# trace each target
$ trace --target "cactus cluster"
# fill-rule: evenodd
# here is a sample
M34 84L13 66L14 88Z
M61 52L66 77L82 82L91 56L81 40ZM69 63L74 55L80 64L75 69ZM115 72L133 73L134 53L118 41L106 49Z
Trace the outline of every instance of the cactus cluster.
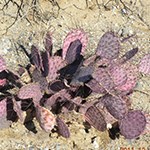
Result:
M70 138L70 134L68 126L62 118L62 113L68 113L71 111L75 111L84 115L85 121L98 130L102 132L108 130L107 125L112 124L117 122L119 126L119 134L123 135L125 138L130 139L136 138L144 131L146 124L146 118L141 110L132 110L130 107L130 99L129 95L133 92L138 82L139 74L140 73L150 74L150 54L148 54L143 57L138 65L133 64L132 60L134 56L138 52L138 48L135 48L127 52L122 56L120 56L121 42L120 38L113 32L107 32L101 37L96 49L95 54L87 58L85 58L86 49L88 41L87 34L82 30L76 29L67 34L61 49L54 53L52 50L53 46L51 34L49 31L44 38L45 51L41 51L34 45L31 46L31 53L29 54L25 51L31 62L24 67L20 65L20 67L17 73L12 72L8 70L4 59L0 55L0 93L1 91L0 100L0 128L9 127L11 123L20 119L23 124L33 120L33 118L36 118L41 128L47 132L49 132L54 129L62 136L66 138ZM31 79L27 82L23 82L22 77L25 72L27 72ZM12 89L16 89L15 92L11 93ZM26 116L24 116L24 112L26 112Z

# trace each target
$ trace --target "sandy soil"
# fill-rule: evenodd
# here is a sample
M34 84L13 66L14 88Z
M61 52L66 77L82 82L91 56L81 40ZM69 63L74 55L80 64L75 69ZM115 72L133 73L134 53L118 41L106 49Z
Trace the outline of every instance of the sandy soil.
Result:
M116 31L120 36L125 37L135 34L135 36L128 41L122 44L122 51L126 51L134 47L139 47L139 52L135 59L136 64L143 55L150 51L150 1L146 0L100 0L24 0L0 0L0 53L7 61L8 67L12 70L17 70L18 64L25 64L29 61L18 45L21 44L29 51L32 44L37 45L42 50L44 49L43 44L43 37L47 31L51 31L53 37L54 49L58 49L62 46L63 40L69 30L76 28L81 28L85 30L89 37L89 41L87 49L87 55L89 55L95 50L98 41L103 33L107 31ZM0 150L68 150L127 150L150 150L150 128L147 127L147 132L137 140L126 140L122 137L115 140L110 139L107 132L101 133L93 128L89 129L89 134L85 132L83 124L82 116L73 112L68 116L63 116L65 121L70 122L69 128L71 132L71 138L65 139L59 136L55 133L50 134L43 132L35 120L35 122L38 132L35 134L29 131L19 122L13 124L11 128L0 130ZM140 109L149 115L150 111L150 77L144 76L140 79L136 90L132 96L132 107Z

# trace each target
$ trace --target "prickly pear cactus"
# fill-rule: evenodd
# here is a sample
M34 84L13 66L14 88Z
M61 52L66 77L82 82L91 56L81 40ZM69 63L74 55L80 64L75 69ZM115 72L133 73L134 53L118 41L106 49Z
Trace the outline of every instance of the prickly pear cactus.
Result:
M113 96L108 94L108 95L103 96L100 100L100 102L104 103L104 105L108 111L113 117L117 119L121 119L127 114L128 110L127 104L126 103L121 97Z
M114 88L114 83L112 79L107 70L108 69L102 68L97 68L93 73L92 77L93 75L93 77L105 90L109 92L112 92Z
M35 46L33 44L31 47L31 62L35 67L39 69L43 69L42 59L40 53L39 49Z
M6 106L7 104L6 103L6 99L4 99L0 101L0 109L1 107L0 112L0 117L2 117L2 116L7 114Z
M80 40L81 44L82 42L82 47L81 51L83 54L87 45L88 39L86 33L82 30L76 29L78 30L73 30L69 33L67 35L64 41L63 46L63 52L62 56L64 60L66 57L67 52L71 42L75 41L76 40Z
M97 55L110 60L117 58L119 54L120 46L119 38L112 32L106 32L101 38L99 42L97 47L96 52Z
M0 129L2 128L6 128L10 126L12 123L13 122L17 120L17 116L16 113L13 108L13 104L12 100L8 98L5 98L1 100L0 103Z
M139 71L145 74L149 74L150 76L150 53L146 55L145 55L141 60L139 64Z
M80 39L79 41L78 39L70 43L70 45L67 51L65 61L66 59L67 64L70 64L74 62L79 56L81 52L82 46L82 42L81 44Z
M61 57L57 56L52 56L54 57L50 57L49 60L49 72L47 77L48 81L52 81L56 79L57 76L58 78L58 74L57 71L64 67L65 66L65 62L63 61Z
M138 78L138 70L137 66L133 65L129 63L127 63L122 66L126 71L125 70L127 77L127 78L126 82L122 85L117 87L118 90L123 91L131 91L136 86Z
M97 93L102 94L106 93L106 91L99 83L99 82L94 79L93 79L89 81L86 85L91 88L93 93Z
M6 70L6 65L5 61L1 55L0 57L0 72L3 72L1 71Z
M123 65L115 64L111 64L109 71L109 75L110 74L115 85L115 87L116 89L119 85L120 86L124 85L127 80L127 75L126 70L121 66Z
M121 120L120 119L120 124L119 126L121 134L126 138L129 139L137 138L144 130L146 125L146 119L143 113L139 110L132 110L134 111L129 111L127 115Z
M0 79L0 86L4 86L6 83L6 79Z
M6 99L4 99L0 101L0 119L1 121L0 126L0 130L2 128L6 128L10 126L12 122L7 120L7 104Z
M87 58L84 56L88 40L87 35L83 30L77 29L68 33L61 48L53 54L52 50L53 46L51 32L47 33L44 39L44 43L45 51L40 51L36 46L32 45L30 54L29 55L25 48L23 50L28 57L30 62L25 66L20 65L20 69L17 75L6 68L6 64L3 58L0 55L0 128L7 127L13 122L17 121L18 117L24 125L28 120L32 121L35 116L41 128L47 132L49 132L53 129L65 138L70 138L70 133L67 124L59 117L72 111L83 114L86 121L95 128L100 131L104 131L114 125L112 124L117 122L118 131L120 127L120 132L125 138L130 139L136 138L143 132L146 123L146 119L143 113L138 110L130 110L131 103L129 95L133 93L139 78L139 72L150 75L150 53L143 57L138 65L133 64L132 60L138 51L138 48L134 48L128 51L122 56L119 55L121 47L119 38L114 32L106 32L101 38L98 44L95 54ZM26 77L27 74L28 80L22 80L22 77ZM26 113L27 120L24 118Z
M5 70L6 70L6 64L4 59L2 59L4 58L0 56L0 73ZM4 86L6 83L6 79L5 78L1 78L0 76L0 86Z
M70 133L68 127L61 118L57 117L56 120L56 121L58 128L58 133L63 136L63 137L68 138L70 137Z
M41 126L41 128L47 132L49 132L53 129L55 124L56 124L56 120L54 115L47 109L39 105L37 105L36 110L36 117L38 121L40 126Z
M41 91L40 87L38 83L30 83L26 85L24 85L24 86L20 88L18 95L19 98L22 99L28 99L33 98L33 102L36 104L38 104L43 95L41 92Z
M122 56L121 57L120 61L123 63L124 63L132 58L136 55L138 51L138 47L134 48L128 51Z
M52 42L52 38L51 34L53 34L51 32L47 32L45 38L44 45L47 52L49 52L50 55L52 55L52 49L53 45Z
M106 122L104 117L98 109L94 106L90 106L86 111L85 116L85 120L98 130L101 131L105 131L106 129Z

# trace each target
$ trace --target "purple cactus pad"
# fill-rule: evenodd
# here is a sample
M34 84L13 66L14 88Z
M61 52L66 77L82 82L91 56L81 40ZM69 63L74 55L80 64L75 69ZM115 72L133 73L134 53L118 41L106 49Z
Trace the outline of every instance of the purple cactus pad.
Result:
M90 106L86 111L85 116L85 120L91 125L95 128L100 131L105 131L106 129L106 122L104 117L97 107L93 106Z
M41 91L40 86L38 83L29 83L31 84L24 85L24 86L20 88L18 95L19 98L22 99L26 99L33 98L33 102L36 104L39 103L39 102L43 95Z
M59 70L65 66L65 61L63 61L61 57L57 56L52 56L54 57L50 57L49 60L49 72L47 77L48 81L52 81L55 80L58 75L57 71L58 73L58 69Z
M81 52L82 46L82 42L81 44L80 39L79 41L78 39L70 43L70 45L67 51L65 61L66 59L67 64L70 64L74 62L79 56Z
M150 53L146 55L145 55L141 60L139 64L139 71L145 74L146 74L150 75Z
M136 138L144 131L146 124L146 119L143 113L139 110L135 110L133 111L129 111L127 115L121 120L120 119L119 129L120 127L120 132L124 137L128 139L132 139Z
M101 58L105 58L111 60L117 58L119 54L120 46L119 38L112 32L106 32L101 38L99 42L96 50L96 54L99 56L101 56Z
M106 107L108 111L113 117L117 119L121 119L127 114L128 110L128 108L126 103L121 97L113 96L108 94L104 96L100 99L100 102L103 102L105 107Z
M1 72L5 70L6 70L6 65L5 61L1 55L0 57L0 72Z
M47 33L46 34L44 44L46 50L51 56L52 54L52 47L53 47L51 34L53 33L49 32Z
M68 49L70 45L70 43L76 40L80 40L81 44L82 42L82 47L81 52L84 53L84 51L87 45L88 39L86 33L81 29L82 30L76 29L78 30L73 30L67 34L67 35L64 41L63 46L63 51L62 55L63 59L65 59L67 52Z
M113 92L114 88L114 86L115 86L113 81L111 77L108 72L107 68L99 68L95 69L95 70L93 74L93 77L105 90L109 92Z
M70 136L69 128L68 127L61 118L57 117L56 119L56 123L58 127L58 133L64 137L67 138L71 137Z

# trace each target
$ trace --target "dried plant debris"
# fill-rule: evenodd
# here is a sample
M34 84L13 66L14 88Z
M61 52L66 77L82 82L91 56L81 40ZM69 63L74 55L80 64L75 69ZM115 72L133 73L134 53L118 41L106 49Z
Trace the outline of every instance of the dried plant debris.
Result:
M65 138L69 138L70 134L69 127L62 118L63 114L72 111L83 114L86 122L101 132L108 131L110 136L115 139L114 131L117 133L117 138L121 135L128 139L138 138L144 130L147 122L145 117L141 110L131 110L129 103L129 94L133 93L138 81L140 73L150 75L150 54L145 55L137 65L133 64L132 60L138 52L138 48L134 48L125 53L122 57L120 54L121 46L119 36L112 32L106 32L101 38L95 51L95 54L85 59L86 48L88 40L87 35L83 30L76 29L70 32L65 38L62 49L53 54L52 34L49 31L45 36L44 42L45 51L41 51L34 45L31 46L31 54L28 54L24 48L24 50L30 61L25 67L20 66L19 70L15 73L11 72L7 69L5 60L0 55L0 93L1 91L0 100L0 128L10 127L11 123L20 119L23 124L25 125L27 121L32 121L35 117L44 131L49 132L52 130ZM27 82L23 82L22 77L26 71L31 79ZM15 88L16 93L10 92ZM114 123L118 125L114 128ZM27 116L23 116L25 112Z

